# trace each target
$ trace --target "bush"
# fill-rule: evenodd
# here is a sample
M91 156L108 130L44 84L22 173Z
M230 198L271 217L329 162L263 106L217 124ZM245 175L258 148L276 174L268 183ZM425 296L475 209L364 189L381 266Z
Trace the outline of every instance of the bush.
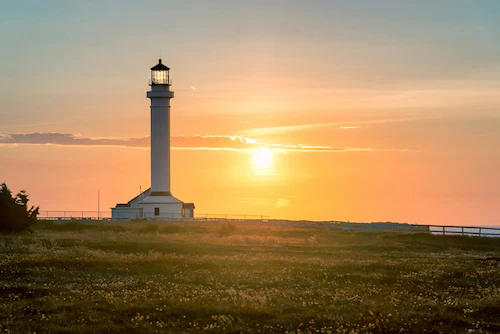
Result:
M94 228L96 227L95 225L85 224L77 220L74 221L64 222L60 224L55 224L56 227L57 225L57 229L63 231L80 231Z
M219 234L222 236L227 236L231 235L237 231L238 229L238 228L234 223L230 222L225 222L220 224Z
M30 226L37 222L37 216L39 212L39 207L32 206L28 210L28 202L29 200L25 190L21 190L14 198L11 192L4 182L1 184L0 191L0 232L8 233L25 231L26 230L30 230Z
M36 224L32 226L35 227L33 228L44 230L54 230L56 229L56 225L54 221L46 220L38 220Z
M183 233L187 232L186 231L185 227L175 224L169 224L164 226L160 229L159 230L160 233L165 234Z
M148 224L139 229L138 228L138 233L143 234L155 233L158 232L158 225L153 223L149 223L151 224Z

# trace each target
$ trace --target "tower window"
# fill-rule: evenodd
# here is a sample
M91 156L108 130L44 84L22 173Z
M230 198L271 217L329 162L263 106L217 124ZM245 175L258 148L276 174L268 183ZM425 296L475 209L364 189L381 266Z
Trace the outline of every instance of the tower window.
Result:
M160 208L154 208L154 214L155 216L159 216L160 214Z

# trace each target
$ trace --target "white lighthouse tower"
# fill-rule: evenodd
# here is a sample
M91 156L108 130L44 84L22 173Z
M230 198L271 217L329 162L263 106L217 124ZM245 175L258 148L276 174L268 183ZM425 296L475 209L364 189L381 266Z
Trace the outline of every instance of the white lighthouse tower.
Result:
M193 218L194 203L185 203L174 197L171 192L171 186L170 179L171 175L170 168L170 101L174 96L174 92L170 90L171 83L170 78L170 69L162 63L160 58L159 63L151 68L151 77L150 82L151 90L147 92L147 96L151 101L150 113L151 131L151 188L142 193L130 201L126 204L118 204L112 211L112 217L115 219L147 218L148 219L161 219L166 220L170 219Z

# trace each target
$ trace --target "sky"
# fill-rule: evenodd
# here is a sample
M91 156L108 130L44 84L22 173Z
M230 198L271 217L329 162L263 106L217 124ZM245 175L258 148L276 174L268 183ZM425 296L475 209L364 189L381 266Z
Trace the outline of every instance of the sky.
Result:
M160 56L170 69L175 98L171 101L172 169L172 194L183 201L196 203L195 215L208 214L262 215L286 219L359 221L393 221L421 224L472 225L500 225L500 26L500 2L483 0L401 1L392 0L272 1L10 1L0 0L0 180L15 192L26 188L31 201L43 211L95 211L99 207L107 212L117 203L125 203L150 186L148 79Z

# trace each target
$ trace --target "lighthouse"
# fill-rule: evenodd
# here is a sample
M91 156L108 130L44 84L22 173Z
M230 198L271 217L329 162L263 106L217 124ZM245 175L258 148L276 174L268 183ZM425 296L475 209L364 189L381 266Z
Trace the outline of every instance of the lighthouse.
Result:
M151 90L147 92L147 96L151 101L150 111L151 139L150 143L151 151L151 194L147 197L152 197L170 202L172 195L170 191L170 101L174 96L174 92L170 91L170 87L169 68L163 64L160 58L159 63L155 66L151 68L151 77L150 82Z
M170 130L171 126L170 119L170 101L174 96L174 92L170 90L171 83L170 76L170 68L163 64L160 58L158 64L151 68L150 89L146 94L150 101L150 127L151 131L150 152L151 187L125 204L118 204L112 211L112 219L133 219L138 218L172 220L187 218L193 218L194 203L185 203L173 196L171 190L171 179Z

